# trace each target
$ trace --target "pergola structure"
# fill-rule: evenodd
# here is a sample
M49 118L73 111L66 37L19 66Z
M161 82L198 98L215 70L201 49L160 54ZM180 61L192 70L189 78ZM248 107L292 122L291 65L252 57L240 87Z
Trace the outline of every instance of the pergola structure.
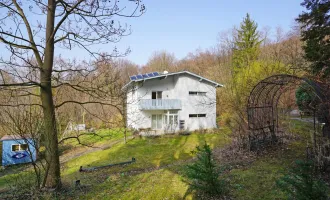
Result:
M312 87L313 91L320 100L320 102L330 102L328 91L330 90L329 86L322 85L321 83L311 80L307 78L301 78L296 76L279 74L281 75L277 75L271 76L259 82L253 89L250 94L247 107L248 121L249 137L250 149L253 150L257 148L261 145L272 143L276 143L278 140L279 128L278 109L278 105L281 95L290 89L298 87L303 81ZM324 126L329 126L330 118L326 121L329 122Z

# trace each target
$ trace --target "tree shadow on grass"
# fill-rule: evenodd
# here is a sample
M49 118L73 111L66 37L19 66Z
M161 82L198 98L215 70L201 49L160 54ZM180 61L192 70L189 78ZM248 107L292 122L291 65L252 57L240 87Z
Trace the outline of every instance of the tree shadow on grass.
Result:
M64 172L64 176L63 180L71 182L76 179L81 180L82 184L91 184L93 188L93 195L97 189L99 193L103 193L105 188L99 185L107 183L114 177L117 177L113 181L119 184L124 184L122 178L128 180L127 184L134 188L139 189L144 187L143 180L148 179L148 174L153 177L154 183L148 182L148 187L152 187L157 188L166 186L167 190L172 191L170 195L183 198L188 186L182 182L182 175L178 168L188 162L192 157L191 151L198 145L203 145L207 141L212 141L215 139L206 134L201 135L197 134L187 136L165 136L158 138L136 138L125 144L119 144L107 150L95 152L72 161L67 165L69 172ZM88 173L79 173L78 170L81 165L84 167L98 166L131 160L132 157L136 158L136 163L124 166L119 166ZM175 181L166 183L156 181L157 178L164 181L165 176L175 177ZM175 196L175 185L180 185L180 189ZM150 190L147 196L157 195ZM118 193L126 191L120 189ZM160 173L166 170L165 174ZM168 196L164 193L165 197Z

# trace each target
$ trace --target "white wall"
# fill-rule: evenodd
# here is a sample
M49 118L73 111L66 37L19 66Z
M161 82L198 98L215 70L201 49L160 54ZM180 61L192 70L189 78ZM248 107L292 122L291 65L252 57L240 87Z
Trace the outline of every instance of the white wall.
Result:
M137 129L140 128L147 128L151 127L151 114L163 114L165 110L149 111L142 111L138 109L138 104L140 99L151 99L151 91L163 91L162 98L165 99L181 99L182 108L179 112L178 120L185 120L185 129L192 130L203 128L216 128L216 88L208 82L199 80L198 78L188 74L181 74L179 75L171 75L164 79L155 79L147 80L139 85L136 85L137 88L135 92L129 92L127 98L127 125ZM189 95L189 91L206 92L206 96L193 96ZM202 118L189 118L189 114L206 114L206 117Z
M182 74L179 79L178 82L179 87L175 88L177 96L181 100L182 104L182 109L180 112L179 120L185 120L186 127L185 128L190 130L194 130L202 128L216 128L216 88L212 85L207 82L203 81L200 82L197 78L187 74ZM189 95L189 91L193 91L206 92L206 96L193 96ZM206 114L206 118L189 118L189 114Z

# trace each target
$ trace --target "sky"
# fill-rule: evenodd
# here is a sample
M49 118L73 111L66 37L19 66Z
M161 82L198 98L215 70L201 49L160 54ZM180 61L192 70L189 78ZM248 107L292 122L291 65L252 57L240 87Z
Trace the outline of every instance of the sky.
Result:
M274 29L280 26L284 31L288 31L294 24L294 19L304 10L300 4L303 0L234 0L230 1L218 0L198 0L143 0L146 7L146 13L142 16L138 18L130 19L126 22L132 26L133 31L131 35L124 38L117 45L121 50L129 46L132 51L126 58L137 64L142 65L146 64L151 55L156 51L165 50L175 55L179 59L184 58L189 52L193 52L197 49L206 49L215 45L218 41L218 37L219 33L230 29L234 26L238 26L247 13L250 13L251 18L255 20L260 28L267 27Z
M111 52L115 46L123 53L127 48L131 48L131 53L125 58L141 66L147 63L149 59L155 51L166 51L175 55L177 59L181 59L187 56L188 53L198 50L204 50L215 46L218 42L219 33L227 31L235 26L238 26L247 13L257 22L260 29L267 27L274 29L280 26L284 31L288 31L294 24L294 19L303 11L303 7L299 5L303 0L234 0L230 1L216 0L142 0L146 7L146 13L137 18L116 18L122 23L126 23L132 27L132 34L122 38L118 44L110 43L106 45L94 46L92 50ZM70 51L59 48L57 48L54 53L63 57L74 58L78 60L89 59L90 55L85 50L77 48ZM128 4L126 0L121 0L121 4Z

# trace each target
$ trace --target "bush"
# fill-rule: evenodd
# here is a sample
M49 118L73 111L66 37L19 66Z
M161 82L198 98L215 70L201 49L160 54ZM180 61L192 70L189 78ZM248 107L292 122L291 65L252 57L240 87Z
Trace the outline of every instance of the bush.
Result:
M328 193L328 188L326 184L322 180L318 178L315 172L313 162L309 161L304 161L298 160L295 167L290 170L288 174L284 175L282 178L277 181L277 185L281 190L289 195L289 199L306 200L326 200Z
M221 195L225 194L226 190L226 184L225 180L219 180L219 175L223 173L224 169L221 169L217 167L215 162L212 157L212 152L208 144L204 144L204 146L202 147L197 146L195 151L191 152L196 155L198 159L194 163L187 166L185 170L185 174L188 180L187 182L191 187L193 189L199 190L209 194L216 194Z

